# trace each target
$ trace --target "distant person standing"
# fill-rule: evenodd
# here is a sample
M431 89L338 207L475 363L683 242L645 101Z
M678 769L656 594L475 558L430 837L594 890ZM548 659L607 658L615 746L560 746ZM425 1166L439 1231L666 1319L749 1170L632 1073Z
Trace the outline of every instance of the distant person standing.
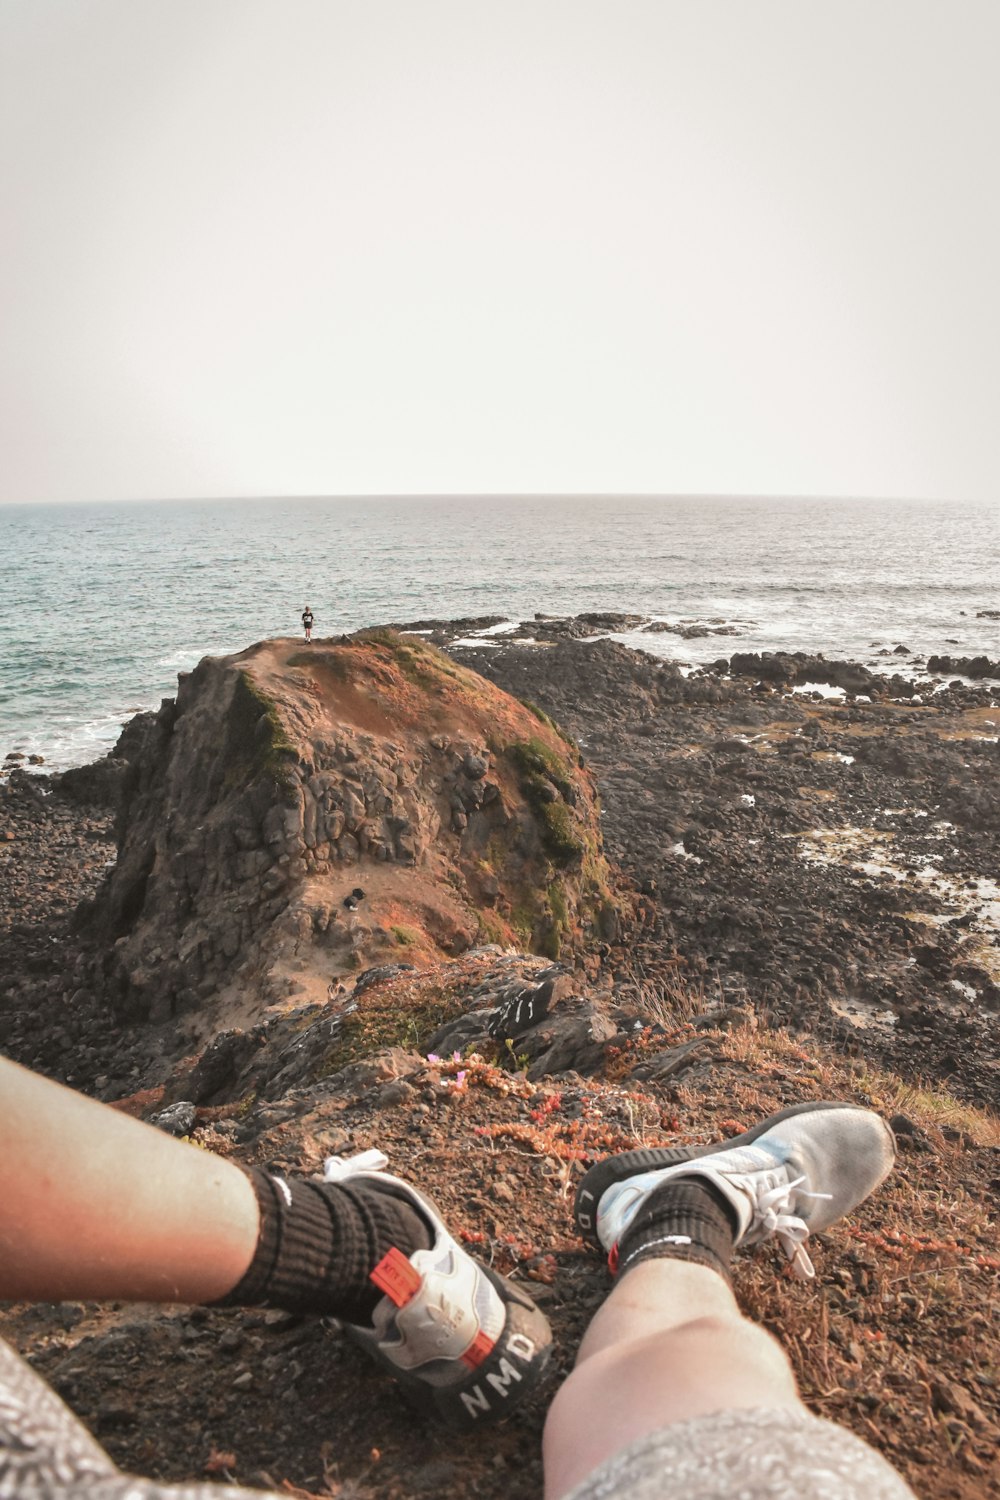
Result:
M301 617L304 630L305 642L311 642L311 632L314 620L313 614L309 605L307 603Z

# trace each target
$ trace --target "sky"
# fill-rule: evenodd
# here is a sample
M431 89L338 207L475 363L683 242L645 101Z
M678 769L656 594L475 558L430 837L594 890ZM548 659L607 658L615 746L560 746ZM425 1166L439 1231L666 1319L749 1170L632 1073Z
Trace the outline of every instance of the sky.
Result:
M298 494L699 493L990 499L1000 491L1000 198L996 192L1000 10L995 0L454 0L0 0L0 503Z

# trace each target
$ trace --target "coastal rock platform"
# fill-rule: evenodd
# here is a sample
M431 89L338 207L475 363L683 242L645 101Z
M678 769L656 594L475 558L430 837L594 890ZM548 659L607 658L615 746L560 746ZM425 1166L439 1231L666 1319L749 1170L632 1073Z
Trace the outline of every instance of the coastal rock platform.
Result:
M574 1235L569 1212L579 1173L609 1150L731 1136L767 1113L803 1099L852 1098L890 1119L901 1149L893 1178L853 1216L810 1242L818 1277L808 1288L787 1282L771 1249L738 1259L737 1290L748 1311L780 1334L811 1407L874 1442L928 1500L997 1497L996 1197L999 1190L997 850L1000 684L963 681L932 696L821 658L728 659L693 673L605 638L590 623L484 649L455 644L488 622L459 621L421 638L376 632L311 646L273 641L201 666L159 713L133 721L110 760L60 778L14 771L0 782L0 1044L9 1054L219 1154L290 1171L315 1172L325 1154L380 1146L396 1170L426 1185L468 1247L529 1288L554 1323L558 1355L542 1398L488 1436L466 1444L427 1427L356 1348L324 1324L275 1312L64 1305L0 1310L0 1327L92 1427L123 1468L179 1480L214 1476L323 1496L527 1499L540 1493L539 1440L545 1404L608 1285L603 1265Z
M636 884L644 919L626 960L643 980L680 978L713 994L748 990L782 1022L820 1028L915 1077L946 1079L964 1098L1000 1105L1000 742L1000 689L958 687L914 704L912 688L853 669L860 702L844 693L845 664L795 660L742 658L684 677L674 666L607 640L540 647L458 648L455 654L508 690L541 706L574 735L601 788L607 851ZM805 681L841 687L840 697L796 690L795 672Z

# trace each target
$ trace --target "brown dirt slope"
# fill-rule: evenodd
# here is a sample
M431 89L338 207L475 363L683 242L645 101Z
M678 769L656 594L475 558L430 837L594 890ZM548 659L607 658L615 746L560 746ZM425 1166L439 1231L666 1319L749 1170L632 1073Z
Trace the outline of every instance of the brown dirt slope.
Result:
M849 1219L810 1243L818 1278L809 1286L786 1279L778 1253L767 1248L739 1262L737 1285L746 1310L774 1330L789 1351L811 1408L860 1432L901 1468L922 1496L969 1499L1000 1494L993 1465L999 1431L994 1297L999 1264L993 1211L1000 1154L998 1123L938 1092L906 1089L894 1076L836 1057L817 1041L766 1027L747 1004L699 1016L682 993L632 994L627 1004L645 1023L629 1042L606 1048L601 1077L565 1076L528 1081L514 1049L497 1044L459 1062L428 1062L426 1030L413 1048L399 1047L398 1017L428 1015L447 989L481 1005L515 969L530 978L531 962L484 952L420 973L395 975L365 991L367 1067L349 1067L268 1102L250 1099L201 1111L193 1139L204 1148L293 1171L314 1171L325 1154L380 1146L398 1171L430 1185L459 1237L503 1272L525 1280L552 1319L559 1348L551 1382L537 1403L485 1438L457 1439L431 1430L402 1405L391 1384L333 1328L275 1313L76 1306L9 1310L1 1326L94 1429L123 1467L180 1480L209 1472L326 1495L526 1497L540 1493L539 1442L544 1405L608 1285L604 1266L573 1234L569 1212L578 1175L595 1155L633 1145L703 1140L734 1133L791 1101L831 1097L857 1100L895 1119L901 1154L891 1182Z

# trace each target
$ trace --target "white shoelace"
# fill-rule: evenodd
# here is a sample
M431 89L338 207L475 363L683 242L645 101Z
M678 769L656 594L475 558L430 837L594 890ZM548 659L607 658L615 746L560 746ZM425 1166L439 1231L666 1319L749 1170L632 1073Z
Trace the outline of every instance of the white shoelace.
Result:
M388 1157L378 1149L373 1148L361 1152L352 1157L330 1156L324 1160L323 1180L330 1182L340 1182L361 1171L376 1172L383 1171L388 1165Z
M756 1200L751 1232L761 1231L761 1237L772 1234L777 1238L790 1262L792 1273L796 1278L805 1280L815 1277L815 1269L803 1244L810 1234L809 1226L791 1211L791 1194L807 1179L803 1176L785 1184L780 1184L759 1194ZM802 1189L799 1196L816 1199L830 1199L832 1194L812 1192Z

